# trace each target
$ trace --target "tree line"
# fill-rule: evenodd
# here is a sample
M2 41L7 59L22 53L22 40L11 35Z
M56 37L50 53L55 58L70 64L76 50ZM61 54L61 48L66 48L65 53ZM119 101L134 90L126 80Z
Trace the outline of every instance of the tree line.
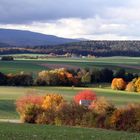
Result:
M101 69L87 69L89 68L75 70L71 69L69 70L62 68L60 69L48 70L40 71L36 77L31 74L27 74L23 72L15 74L5 74L1 72L0 73L0 85L15 86L33 86L31 85L38 86L88 86L89 84L102 83L111 83L114 77L115 78L122 78L127 82L133 81L131 80L139 77L139 75L134 73L129 73L124 70L126 69L120 69L116 71L112 71L112 70L107 68Z

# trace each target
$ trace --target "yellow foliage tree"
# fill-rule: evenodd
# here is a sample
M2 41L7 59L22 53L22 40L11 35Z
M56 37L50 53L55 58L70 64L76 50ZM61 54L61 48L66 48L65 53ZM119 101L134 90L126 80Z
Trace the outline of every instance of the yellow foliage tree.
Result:
M61 85L66 84L73 83L74 79L75 79L72 74L67 71L66 69L62 68L58 69L54 69L54 70L43 71L39 72L38 77L39 79L43 80L49 85L59 85L59 84Z
M136 88L134 83L133 82L129 82L126 87L126 91L132 92L136 92Z
M44 109L58 109L61 104L64 103L64 99L61 95L57 94L49 94L45 96L44 99L42 106Z
M140 92L140 76L136 81L135 83L136 91L139 92Z

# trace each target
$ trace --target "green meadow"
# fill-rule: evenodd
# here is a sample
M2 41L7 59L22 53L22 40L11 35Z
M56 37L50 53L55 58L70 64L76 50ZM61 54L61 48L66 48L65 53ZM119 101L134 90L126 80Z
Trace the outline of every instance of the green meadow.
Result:
M120 131L120 132L110 130L96 129L85 128L71 127L67 127L63 126L59 127L58 126L40 125L22 124L14 124L4 123L0 123L0 139L3 140L138 140L140 139L140 135L137 133L132 133L124 132Z
M140 140L140 135L137 133L120 132L109 130L95 129L72 127L68 127L62 126L60 127L56 126L42 125L24 124L20 124L8 123L0 122L0 139L5 140L64 140L113 140ZM23 96L31 94L35 94L44 95L48 93L58 93L64 96L65 99L69 101L73 99L74 95L83 90L88 89L92 90L96 92L97 96L103 96L117 106L121 106L125 105L129 103L139 103L140 99L140 94L131 92L121 91L112 90L109 84L104 84L94 85L94 84L87 88L81 87L80 88L74 87L18 87L0 86L0 120L4 119L13 120L19 120L19 116L17 112L16 113L16 108L15 103L17 99ZM81 68L103 68L107 67L113 70L116 70L120 68L125 68L127 72L139 73L140 69L140 58L120 57L109 57L107 58L59 58L35 59L17 59L13 61L0 61L0 72L7 73L5 74L12 73L17 73L21 72L32 73L35 75L40 71L50 69L53 67L59 67L66 66L70 68L76 67Z
M137 58L133 57L132 58L128 57L106 57L104 58L57 58L39 59L16 59L13 61L0 61L0 71L6 73L18 73L22 71L26 72L27 73L32 73L37 74L37 72L48 69L49 69L53 68L48 66L52 65L54 68L58 68L66 65L68 68L68 65L70 69L74 67L81 68L103 68L109 68L113 70L116 70L120 68L124 68L127 70L125 71L139 73L140 69L140 57Z

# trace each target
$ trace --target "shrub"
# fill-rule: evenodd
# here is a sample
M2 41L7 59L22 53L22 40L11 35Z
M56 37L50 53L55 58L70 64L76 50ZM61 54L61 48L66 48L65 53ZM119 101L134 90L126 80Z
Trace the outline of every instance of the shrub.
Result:
M40 78L39 82L39 84L42 80L45 85L46 82L46 85L53 85L54 86L58 84L59 82L59 78L57 72L55 70L52 70L48 71L43 71L39 72L38 77L39 80Z
M46 110L46 108L41 114L37 115L36 120L35 122L39 124L51 124L60 125L58 126L63 125L72 125L70 126L80 125L81 123L82 118L85 113L88 109L73 102L68 103L64 102L57 108L57 110L53 109L55 108L50 108Z
M74 97L74 101L79 104L80 100L88 100L92 101L96 99L96 93L90 90L85 90L80 92Z
M46 118L46 114L44 110L42 113L41 111L41 113L37 115L35 122L35 123L40 124L47 124L48 122Z
M88 108L73 101L71 102L65 102L62 96L58 94L49 94L44 97L40 96L35 96L31 95L23 97L17 100L16 104L17 106L17 110L20 115L21 120L24 122L30 123L45 124L54 124L59 126L62 125L78 126L93 127L105 128L108 129L123 130L128 131L126 130L133 131L140 131L140 104L130 104L126 106L117 109L110 103L102 97L96 99L92 103ZM94 97L90 97L90 99Z
M25 108L22 113L21 117L21 121L24 122L31 123L35 123L38 115L42 112L42 108L40 106L33 104L27 104L25 107Z
M115 106L108 101L103 97L100 97L98 98L94 101L92 103L89 107L90 110L96 114L96 118L94 114L95 120L94 124L96 126L94 127L105 128L109 128L110 124L109 126L109 119L112 114L115 110L116 109Z
M114 78L111 85L111 88L115 90L124 90L126 87L126 82L121 78Z
M22 97L16 101L16 109L18 113L19 113L22 120L24 121L24 119L26 116L26 112L30 111L31 108L31 110L35 108L33 107L37 107L42 105L43 101L43 97L41 96L29 95L27 96Z
M85 84L87 84L91 83L91 74L89 72L85 72L87 73L84 73L81 79L81 82Z
M8 85L13 86L29 86L33 85L33 79L32 75L28 74L23 74L25 73L21 74L23 73L19 74L11 74L7 75L7 81Z
M46 84L44 85L51 85L53 86L60 85L73 86L71 85L79 86L80 80L79 81L78 77L75 76L74 77L72 73L68 72L69 71L63 68L61 68L59 69L50 70L46 71L42 71L38 73L38 77L36 81L36 84L42 85Z
M3 61L13 61L15 59L11 56L2 56L1 59Z
M96 127L96 119L98 115L98 114L93 111L90 111L86 112L83 116L83 117L81 121L81 125L85 127Z
M96 83L98 83L102 81L102 75L101 71L97 69L93 69L93 70L91 74L91 82Z
M137 123L138 125L138 119L140 120L139 118L137 118L136 114L137 110L140 110L140 106L134 105L129 105L123 108L120 108L115 111L114 112L110 119L110 125L113 129L118 130L125 130L125 131L129 130L134 131L136 128Z
M90 110L94 110L97 114L112 114L112 113L115 109L114 105L106 100L104 97L100 97L98 98L94 101L92 103L89 107Z
M0 85L6 85L7 83L7 76L4 74L0 72Z
M136 91L139 92L140 92L140 76L136 81L135 83Z
M36 118L35 123L40 124L52 124L50 125L55 124L56 112L54 109L46 109L48 110L44 110L39 114L38 114Z
M35 81L35 85L39 86L43 86L47 85L46 81L45 80L41 78L37 78Z
M134 83L133 82L129 82L126 87L126 91L132 92L136 92L136 88Z
M59 107L64 101L64 99L61 95L57 94L49 94L45 96L44 99L42 106L43 108L47 110L48 109L55 109L59 108Z
M71 126L80 125L81 123L81 119L82 121L83 115L89 110L83 106L80 105L74 102L69 102L71 103L65 103L61 104L61 105L58 110L57 115L57 119L56 117L57 121L58 124L58 121L60 126L60 123L64 125L73 125Z

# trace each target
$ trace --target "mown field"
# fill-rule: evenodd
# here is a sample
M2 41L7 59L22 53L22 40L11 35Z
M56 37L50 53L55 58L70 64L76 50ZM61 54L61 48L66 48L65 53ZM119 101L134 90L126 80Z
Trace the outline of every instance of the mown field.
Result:
M137 133L120 132L108 130L96 129L83 128L69 127L63 127L65 126L60 127L54 126L40 125L22 124L14 124L4 123L0 123L0 139L3 140L138 140L140 139L140 135Z
M113 70L116 70L120 68L124 68L127 70L125 71L139 73L140 69L140 57L134 58L133 56L132 58L128 57L108 57L104 58L64 58L57 58L39 59L17 59L14 61L0 61L0 71L6 73L18 73L22 71L29 73L32 73L37 74L37 72L48 69L51 69L65 67L71 69L76 68L74 69L81 68L106 68L104 67L109 68Z
M65 99L69 101L72 100L73 96L78 92L85 89L85 88L81 88L63 87L27 87L29 88L21 87L0 87L0 119L18 119L19 117L16 111L15 103L16 99L28 94L37 94L44 95L48 93L58 93L64 96ZM103 84L102 87L102 88L97 87L97 86L93 88L86 88L94 91L97 93L97 96L103 96L113 103L118 106L126 105L126 104L134 102L135 103L139 103L140 99L140 94L136 93L131 93L123 91L115 91L111 89L105 85L105 88Z

